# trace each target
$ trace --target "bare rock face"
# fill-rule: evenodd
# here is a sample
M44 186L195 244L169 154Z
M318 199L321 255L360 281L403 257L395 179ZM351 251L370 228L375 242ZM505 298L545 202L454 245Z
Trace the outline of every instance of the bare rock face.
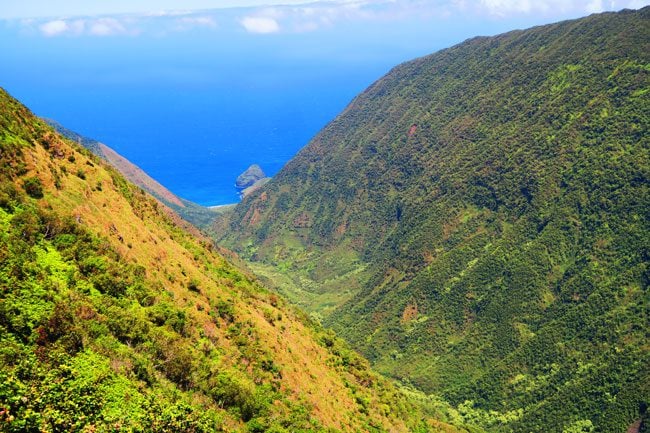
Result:
M237 177L236 186L239 191L240 197L243 198L263 185L270 180L263 171L259 165L254 164Z
M267 177L259 165L253 164L237 177L236 182L236 187L242 190L254 185L257 182Z

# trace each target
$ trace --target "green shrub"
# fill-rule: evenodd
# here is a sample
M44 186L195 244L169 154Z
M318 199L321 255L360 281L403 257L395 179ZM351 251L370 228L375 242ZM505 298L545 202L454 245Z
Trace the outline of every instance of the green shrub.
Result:
M236 370L230 370L218 374L214 380L211 390L211 394L213 398L218 405L225 408L234 408L238 410L243 420L248 421L258 415L265 407L268 402L266 402L262 391L257 389L253 383Z
M189 290L198 293L200 293L200 289L199 284L200 284L198 280L194 278L191 278L188 283L188 286L187 286Z
M234 303L230 300L220 300L213 306L213 310L211 311L211 315L216 315L222 319L227 323L232 323L235 318L235 312Z
M43 193L43 186L41 180L37 177L26 178L23 184L23 188L24 188L26 192L30 197L38 199L43 198L44 194Z

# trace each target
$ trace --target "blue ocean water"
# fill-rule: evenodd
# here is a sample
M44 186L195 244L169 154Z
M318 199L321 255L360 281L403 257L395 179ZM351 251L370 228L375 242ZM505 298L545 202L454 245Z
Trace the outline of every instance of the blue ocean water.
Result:
M275 38L263 40L242 34L236 42L220 45L194 34L165 38L145 37L126 39L43 38L17 35L0 28L0 48L6 61L0 72L0 85L25 104L37 115L54 119L66 127L110 146L179 196L206 206L233 203L239 200L234 184L237 176L253 163L259 164L271 177L329 121L335 117L357 94L387 71L395 62L394 56L383 58L375 52L372 62L356 53L347 57L338 53L320 52L324 45L306 38L292 39Z
M256 88L240 89L204 86L195 89L129 88L69 89L64 97L69 102L60 107L55 94L45 99L41 94L31 106L39 114L53 118L70 128L107 144L125 156L179 196L206 206L233 203L239 200L234 184L237 176L253 163L259 164L271 177L321 128L342 109L358 90L345 81L337 86L337 94L329 86L260 89Z

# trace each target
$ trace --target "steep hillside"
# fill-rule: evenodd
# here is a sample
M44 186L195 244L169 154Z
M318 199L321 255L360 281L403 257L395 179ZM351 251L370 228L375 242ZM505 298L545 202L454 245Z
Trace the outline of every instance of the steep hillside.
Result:
M99 431L250 431L298 432L303 431L460 431L427 417L390 383L368 370L367 362L328 332L318 329L252 278L225 261L208 240L188 234L174 221L175 215L88 151L66 140L0 89L0 431L14 432Z
M85 137L65 127L56 121L49 119L44 119L46 123L53 127L58 133L90 150L94 154L105 160L114 167L128 180L148 192L173 209L183 218L197 227L209 230L217 215L208 208L178 197L157 181L151 177L140 168L108 146L93 139Z
M529 432L596 431L619 432L645 414L650 396L648 333L648 253L650 245L649 144L650 98L650 8L599 15L492 37L481 37L399 66L362 93L269 183L248 197L217 225L223 243L253 262L251 266L295 301L321 317L370 359L379 370L449 399L471 421L495 430Z

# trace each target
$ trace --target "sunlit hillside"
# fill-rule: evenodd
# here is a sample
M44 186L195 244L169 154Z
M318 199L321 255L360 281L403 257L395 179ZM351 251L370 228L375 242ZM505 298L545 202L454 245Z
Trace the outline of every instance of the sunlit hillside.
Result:
M277 296L263 288L252 276L229 264L208 240L185 226L164 206L130 183L91 153L62 138L4 91L0 95L0 430L9 432L30 431L191 431L195 432L222 431L458 431L426 416L395 387L369 370L367 362L328 332L318 328Z

